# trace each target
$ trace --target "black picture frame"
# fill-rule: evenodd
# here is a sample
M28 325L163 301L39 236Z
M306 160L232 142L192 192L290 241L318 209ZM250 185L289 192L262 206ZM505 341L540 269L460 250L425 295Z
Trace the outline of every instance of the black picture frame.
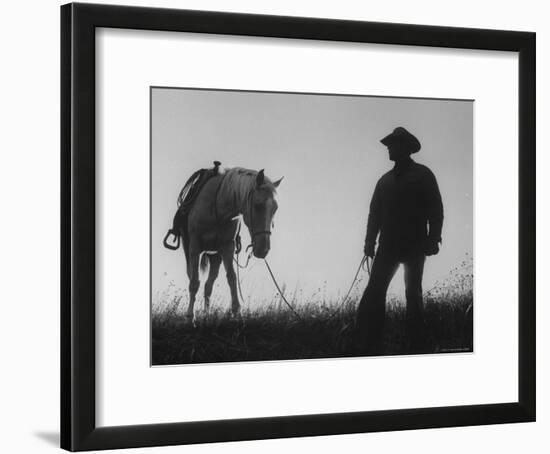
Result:
M72 451L308 436L536 421L535 349L535 33L522 32L365 22L152 8L83 4L69 4L61 7L61 372L61 447ZM95 75L95 31L97 27L287 38L450 48L514 51L519 53L519 282L518 305L519 316L518 401L493 404L307 415L214 421L205 421L109 427L96 427L95 358Z

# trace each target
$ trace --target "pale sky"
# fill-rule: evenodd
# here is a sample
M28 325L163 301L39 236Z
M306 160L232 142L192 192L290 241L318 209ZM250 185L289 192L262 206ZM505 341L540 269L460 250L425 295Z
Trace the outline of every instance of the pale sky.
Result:
M264 168L267 175L274 180L284 176L278 195L279 209L275 218L271 250L267 258L281 283L290 295L298 288L306 298L316 292L329 298L346 293L362 255L370 199L378 178L392 168L386 148L378 141L398 126L403 126L419 138L423 148L412 158L432 169L437 178L444 203L445 216L441 254L427 259L424 276L424 290L428 289L473 252L473 101L466 101L331 95L271 93L152 88L152 299L172 281L177 287L188 288L183 250L171 251L163 247L162 240L172 221L179 191L191 173L200 168L211 167L213 159L221 161L223 166L239 166L258 170ZM241 272L243 292L248 301L258 303L276 293L263 262L253 258L248 269ZM214 297L229 298L225 273L221 272L214 290ZM403 295L402 269L390 285L390 292ZM243 246L249 243L248 233L243 233ZM364 280L358 290L364 290Z

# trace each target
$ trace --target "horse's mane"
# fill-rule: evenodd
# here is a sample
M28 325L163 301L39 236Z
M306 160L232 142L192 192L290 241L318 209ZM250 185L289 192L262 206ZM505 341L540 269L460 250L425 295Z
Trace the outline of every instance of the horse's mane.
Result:
M224 174L221 190L233 193L239 206L245 206L250 192L255 187L258 171L240 167L235 167L231 168L226 168L223 170ZM268 177L264 175L264 183L263 187L269 189L274 193L276 193L276 188Z

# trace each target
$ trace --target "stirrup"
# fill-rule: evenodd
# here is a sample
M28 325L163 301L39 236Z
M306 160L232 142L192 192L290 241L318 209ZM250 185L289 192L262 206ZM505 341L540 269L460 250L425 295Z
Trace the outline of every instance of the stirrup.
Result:
M167 248L171 250L176 250L179 248L180 244L180 237L173 229L169 229L165 236L163 240L163 245ZM168 243L168 238L173 235L174 239L173 244Z

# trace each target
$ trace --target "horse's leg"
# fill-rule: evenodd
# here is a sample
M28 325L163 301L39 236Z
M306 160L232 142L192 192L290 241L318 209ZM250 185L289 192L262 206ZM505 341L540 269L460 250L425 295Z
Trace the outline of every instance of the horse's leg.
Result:
M222 248L221 253L223 261L224 267L226 271L227 280L230 288L232 305L231 306L232 312L234 316L240 315L240 305L238 296L237 285L237 279L235 271L233 264L234 252L235 243L232 241Z
M199 274L199 262L200 250L192 245L191 246L189 252L189 260L187 266L187 272L189 279L189 304L187 312L187 316L193 324L194 322L194 304L196 299L196 295L198 291L200 285Z
M210 268L208 278L205 284L204 293L204 299L205 311L208 312L210 305L210 298L212 293L213 285L218 275L222 259L219 253L209 256Z

